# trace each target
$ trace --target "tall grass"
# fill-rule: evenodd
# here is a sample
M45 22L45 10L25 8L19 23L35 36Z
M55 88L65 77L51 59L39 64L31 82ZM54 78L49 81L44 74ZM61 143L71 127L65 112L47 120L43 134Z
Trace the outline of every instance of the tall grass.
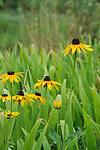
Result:
M7 140L6 149L8 147L14 149L21 150L32 149L36 150L45 149L43 150L52 149L57 149L56 145L57 141L57 110L53 108L53 102L56 98L59 93L60 95L63 102L60 112L59 119L58 130L58 145L60 150L65 149L67 150L74 149L80 150L91 149L95 150L100 148L100 92L100 65L99 53L100 43L94 42L94 52L88 52L88 54L78 54L76 67L74 72L74 58L69 53L65 58L62 54L63 47L59 49L59 53L57 53L52 50L47 54L43 48L40 52L32 45L29 50L21 45L15 46L12 52L10 51L4 54L4 57L1 53L0 58L0 65L1 75L6 72L10 70L14 70L16 72L24 71L24 72L28 71L26 78L25 85L22 90L26 93L35 93L35 90L33 88L38 79L42 80L46 74L50 76L51 80L61 82L63 87L59 87L59 91L58 93L53 87L52 92L48 90L45 96L45 88L43 87L38 91L41 92L42 96L46 98L46 104L38 107L37 103L29 104L19 108L20 115L16 118L7 120L5 126L4 125L3 118L0 114L0 148L4 149L3 148L5 144L4 141L4 136L7 136L6 142ZM4 91L10 95L11 93L8 81L3 85L1 82L0 87L0 93L1 95ZM24 78L20 84L13 84L13 96L20 90L20 85L24 85ZM4 109L1 102L0 108L1 113ZM18 108L13 104L13 109L14 111ZM11 107L10 106L10 102L7 102L7 108ZM91 39L90 42L91 45Z
M24 45L28 46L33 43L34 45L40 49L43 47L47 50L49 50L52 48L57 50L59 47L59 43L68 43L71 39L72 41L72 37L81 37L81 35L86 39L88 39L87 34L91 35L93 43L95 38L99 39L99 35L100 31L99 32L100 25L99 27L100 22L99 19L100 3L96 1L92 0L93 1L87 1L85 0L81 2L79 1L73 0L67 1L63 0L63 1L58 0L52 1L38 1L34 0L30 1L29 0L23 1L24 0L13 2L15 1L9 0L11 1L6 1L4 8L0 10L0 41L0 48L1 50L5 49L9 49L9 47L13 47L14 43L19 41L23 43ZM13 5L16 6L16 10L15 7L13 9Z

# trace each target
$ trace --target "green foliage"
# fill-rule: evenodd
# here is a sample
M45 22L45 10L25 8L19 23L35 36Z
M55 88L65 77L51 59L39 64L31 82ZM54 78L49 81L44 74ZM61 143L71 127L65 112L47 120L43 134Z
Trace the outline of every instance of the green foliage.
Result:
M0 50L7 50L14 45L15 42L23 42L24 45L29 47L30 44L33 44L40 49L44 47L46 50L50 50L52 48L58 51L59 45L60 42L64 46L70 42L73 38L74 37L80 37L81 39L81 34L86 40L87 42L89 33L92 37L92 42L94 43L96 37L98 41L99 40L100 30L100 21L99 17L100 7L100 3L96 0L91 0L87 1L87 0L82 1L78 0L54 0L56 1L50 0L49 1L43 0L3 0L5 1L0 0L0 15Z
M44 76L49 75L52 81L56 81L62 84L62 87L58 86L59 90L58 92L52 85L52 91L44 89L46 88L42 86L39 91L46 100L45 105L39 105L34 99L34 103L30 104L30 103L25 104L24 107L13 104L13 111L17 111L19 108L20 115L15 118L7 120L5 117L4 120L0 113L0 149L5 149L9 148L21 150L31 149L38 150L45 149L43 150L57 149L57 118L59 118L58 122L58 146L60 150L66 150L75 149L80 150L91 149L95 149L99 148L100 144L99 142L100 138L100 96L99 92L100 84L100 72L99 53L100 43L96 41L94 44L95 51L87 54L82 53L77 55L76 63L76 67L74 70L74 57L69 54L63 58L63 56L60 49L59 54L57 54L52 50L47 54L43 48L39 52L33 45L28 49L20 44L15 46L12 52L10 51L6 53L0 55L0 75L10 70L14 70L16 72L24 72L24 78L21 78L21 83L13 83L13 95L17 94L20 89L23 89L24 93L33 93L38 92L38 89L33 89L34 85L38 80L36 79L43 80ZM5 93L11 94L11 90L10 85L8 81L3 84L0 80L0 94ZM57 98L58 94L61 95L62 105L61 109L59 111L59 117L58 116L57 109L53 108L53 101ZM0 112L4 112L4 108L1 101L0 103ZM6 110L10 108L10 101L6 103ZM5 137L6 139L6 144L5 141Z

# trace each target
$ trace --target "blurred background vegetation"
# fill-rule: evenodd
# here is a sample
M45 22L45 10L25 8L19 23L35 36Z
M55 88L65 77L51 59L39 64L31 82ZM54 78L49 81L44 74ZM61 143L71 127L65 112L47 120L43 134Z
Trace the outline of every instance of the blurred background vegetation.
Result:
M56 50L59 48L60 44L69 43L72 39L76 37L80 38L83 37L87 40L88 39L88 35L90 35L93 43L95 39L100 40L100 1L98 0L44 0L0 0L0 51L8 50L9 48L11 49L15 44L16 43L20 42L24 45L28 47L31 44L33 44L40 49L43 47L47 50L49 50L52 48Z

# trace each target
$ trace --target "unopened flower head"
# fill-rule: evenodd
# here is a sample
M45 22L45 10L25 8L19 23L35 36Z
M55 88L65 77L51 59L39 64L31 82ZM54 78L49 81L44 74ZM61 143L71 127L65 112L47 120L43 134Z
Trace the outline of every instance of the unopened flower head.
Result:
M60 101L55 101L54 100L53 105L56 109L60 109L62 105L62 101L58 100Z

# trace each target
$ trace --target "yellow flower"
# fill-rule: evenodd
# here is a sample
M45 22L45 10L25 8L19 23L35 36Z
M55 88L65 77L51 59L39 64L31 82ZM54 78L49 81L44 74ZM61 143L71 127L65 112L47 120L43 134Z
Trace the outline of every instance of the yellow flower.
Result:
M24 106L24 102L28 103L27 102L27 101L31 103L31 105L33 101L34 102L32 99L28 98L25 96L24 95L23 91L19 91L18 94L12 97L13 100L16 100L15 106L18 102L22 101L21 102L22 108Z
M8 112L6 110L4 114L2 111L1 115L2 114L5 116L3 117L7 117L7 119L9 119L19 115L21 113L17 112L13 112L11 113L9 109Z
M3 102L10 100L11 100L11 96L8 96L7 94L4 94L0 95L0 100L1 98Z
M50 85L53 85L57 90L58 91L59 91L58 86L57 88L56 84L59 85L63 85L55 81L51 81L49 76L45 76L44 81L38 80L36 81L38 81L34 86L35 89L38 85L38 91L42 86L46 86L49 90L52 90L52 86Z
M93 51L93 49L89 47L91 47L91 45L87 45L80 43L79 39L73 39L71 44L69 45L67 45L66 49L63 51L64 55L64 56L68 54L71 49L72 51L72 56L76 51L77 50L80 54L82 49L85 53L88 53L84 50Z
M44 105L46 101L46 99L41 96L41 93L37 93L37 92L34 94L25 94L26 96L34 99L38 102L39 99L42 103L39 105Z
M62 105L62 101L58 100L60 101L54 101L53 104L56 109L60 109Z
M10 82L13 83L14 81L18 83L19 81L20 83L20 79L21 80L19 76L23 77L23 75L20 75L25 72L14 73L16 72L12 71L8 71L7 73L3 74L0 78L0 80L3 79L2 82L3 83L7 81L9 78L10 80Z

